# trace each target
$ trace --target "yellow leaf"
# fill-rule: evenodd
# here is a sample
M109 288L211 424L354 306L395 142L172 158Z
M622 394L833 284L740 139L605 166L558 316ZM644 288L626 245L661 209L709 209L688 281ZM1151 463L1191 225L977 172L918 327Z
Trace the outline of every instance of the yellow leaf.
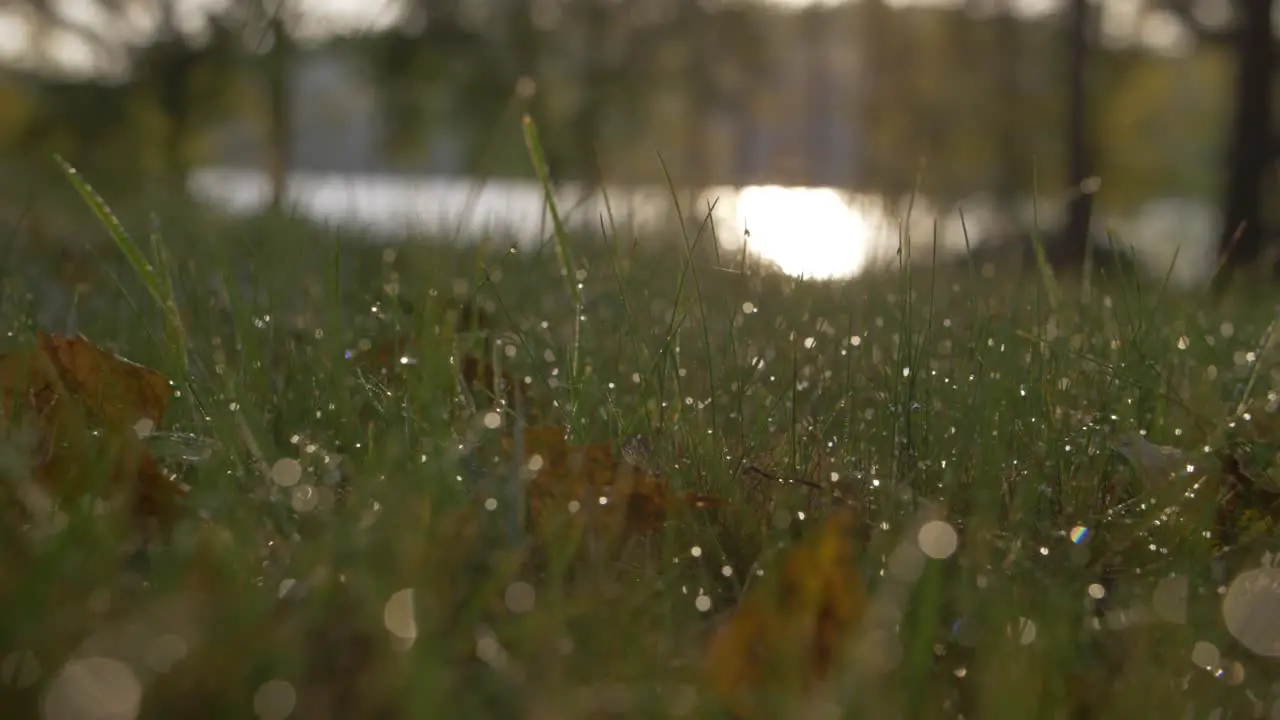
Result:
M853 549L856 518L852 510L842 509L827 519L814 534L802 540L785 558L778 577L751 588L729 621L713 636L707 656L708 681L718 696L740 715L753 705L752 693L777 684L810 687L823 680L842 659L841 653L868 605L868 598L854 562Z

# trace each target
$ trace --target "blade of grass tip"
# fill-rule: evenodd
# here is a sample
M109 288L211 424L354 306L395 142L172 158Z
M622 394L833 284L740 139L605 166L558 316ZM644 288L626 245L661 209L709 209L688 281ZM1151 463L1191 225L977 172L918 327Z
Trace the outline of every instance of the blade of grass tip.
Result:
M519 113L520 105L518 96L513 95L481 137L478 151L473 165L479 176L478 182L471 188L465 201L450 239L452 244L461 238L466 223L474 213L480 196L492 178L491 163L495 160L502 130L510 120L512 115Z
M1094 242L1086 242L1080 291L1082 302L1088 302L1091 294L1096 251ZM1110 237L1110 231L1108 228L1108 237Z
M525 114L522 119L523 137L530 160L544 194L544 200L552 221L556 252L569 295L577 303L577 290L573 280L574 267L568 243L568 235L560 214L545 155L535 123L531 116Z
M711 236L714 241L713 250L715 254L717 267L722 265L722 261L721 256L718 239L718 233L715 225L714 210L718 203L719 197L714 200L707 200L707 206L706 217L710 225Z
M535 122L529 114L525 113L522 118L523 137L531 162L544 193L545 202L553 224L556 252L561 271L574 311L572 346L570 350L570 368L568 380L570 424L576 426L577 392L577 372L579 364L580 336L582 310L575 269L569 246L569 238L559 211L554 191L550 181L550 174L544 151Z
M181 368L185 374L187 364L185 331L171 292L171 284L162 281L156 270L136 243L127 233L118 218L102 198L83 178L77 170L58 154L54 158L64 175L86 203L102 225L117 247L125 256L131 267L164 313L168 348L180 359Z
M672 309L668 324L666 340L659 358L658 375L659 408L666 394L665 381L668 355L666 351L678 330L677 318L680 314L679 310L687 275L691 266L692 253L687 251L685 261L677 278L675 297L672 302ZM677 188L662 155L658 153L658 161L663 173L666 184L674 205L682 236L687 250L691 243ZM661 434L665 429L666 415L662 414L659 419L658 433Z
M163 309L166 334L169 341L168 345L174 353L178 369L183 377L187 377L189 370L187 347L187 333L175 297L171 267L168 255L163 244L159 218L156 214L152 213L150 240L152 255L155 259L157 276L161 284Z
M1051 311L1056 313L1058 309L1060 296L1056 277L1050 264L1041 238L1038 208L1038 171L1036 162L1033 157L1032 168L1033 172L1033 180L1032 203L1033 224L1031 238L1039 274L1048 295Z
M1247 409L1250 396L1262 369L1265 351L1272 345L1272 337L1276 329L1278 317L1272 319L1262 334L1255 351L1255 358L1245 385L1242 390L1240 398L1235 409L1234 417L1238 417L1244 414Z

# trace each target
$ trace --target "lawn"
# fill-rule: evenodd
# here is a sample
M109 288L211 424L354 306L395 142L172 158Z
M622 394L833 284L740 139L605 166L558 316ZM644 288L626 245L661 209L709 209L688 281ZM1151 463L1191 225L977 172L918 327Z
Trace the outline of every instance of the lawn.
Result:
M155 226L128 220L130 260L101 225L83 224L92 263L67 277L66 258L14 241L0 302L11 357L32 349L36 331L84 338L167 376L174 394L161 421L142 439L178 500L159 525L109 501L113 459L91 455L46 479L57 502L37 513L16 492L44 458L104 446L63 436L34 442L11 407L0 438L5 562L0 574L0 705L11 718L725 717L996 718L1265 717L1279 698L1280 590L1270 568L1276 395L1271 292L1248 288L1220 303L1106 266L1090 279L999 274L978 266L893 265L853 282L806 282L720 252L697 226L675 239L635 241L622 230L558 239L538 251L421 241L391 247L293 220L177 216Z

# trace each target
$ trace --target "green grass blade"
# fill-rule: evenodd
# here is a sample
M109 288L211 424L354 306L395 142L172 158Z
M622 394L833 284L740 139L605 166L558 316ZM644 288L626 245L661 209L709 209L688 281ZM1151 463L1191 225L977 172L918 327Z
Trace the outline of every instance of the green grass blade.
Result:
M138 245L129 235L118 218L102 198L71 164L59 155L55 155L55 159L63 173L100 222L162 311L164 318L167 347L175 356L184 375L188 367L186 333L173 294L172 285L160 247L158 233L152 236L153 245L157 253L157 260L166 272L162 273L155 268Z

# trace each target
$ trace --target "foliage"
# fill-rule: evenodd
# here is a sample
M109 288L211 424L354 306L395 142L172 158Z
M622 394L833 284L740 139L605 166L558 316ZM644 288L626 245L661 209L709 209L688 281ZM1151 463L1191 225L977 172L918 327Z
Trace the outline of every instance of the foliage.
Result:
M83 677L108 677L100 697L134 717L271 715L412 717L446 706L467 717L645 715L777 717L841 711L859 716L1122 717L1220 706L1232 718L1274 701L1272 568L1275 374L1270 311L1245 293L1219 307L1113 275L1083 294L1066 282L1055 311L1036 284L987 278L975 270L909 267L847 283L815 283L631 244L570 241L581 304L565 302L563 268L550 250L481 251L444 244L377 247L302 224L198 219L167 225L165 291L155 298L136 259L104 257L104 276L74 308L86 336L163 368L181 341L189 359L165 408L170 383L81 339L40 330L19 264L7 264L0 315L15 322L2 372L7 406L42 412L43 455L9 434L0 445L16 478L47 462L66 523L9 522L0 603L0 701L24 717L85 702ZM135 470L115 473L116 488L164 488L174 521L125 562L134 516L71 495L103 492L86 481L150 456L164 485ZM165 426L140 439L135 417L164 413ZM166 302L181 316L185 334L165 333Z
M442 168L502 176L527 175L528 168L514 120L522 110L537 118L555 178L591 180L598 171L615 183L663 182L655 154L660 148L676 181L696 185L770 181L804 185L836 181L893 197L919 188L941 203L984 192L1043 193L1062 192L1060 56L1056 18L1005 22L955 9L921 8L890 10L881 3L850 3L793 13L747 4L722 7L652 0L607 6L574 0L546 17L521 5L482 11L454 4L422 6L434 19L356 38L335 38L297 54L298 68L324 57L362 69L377 98L376 118L361 116L359 132L372 132L378 151L360 161L360 169L410 171ZM31 75L5 106L0 150L35 167L55 151L85 170L138 193L175 168L210 162L259 162L272 120L262 94L263 61L254 39L261 35L237 2L211 20L208 37L176 35L127 52L134 71L114 86ZM1102 47L1096 59L1095 116L1104 187L1098 202L1118 211L1166 195L1216 198L1214 181L1229 102L1223 48L1201 44L1186 56L1170 58L1126 48ZM302 97L295 127L305 127L313 110ZM927 165L927 187L917 188L922 161ZM157 144L172 131L184 137Z

